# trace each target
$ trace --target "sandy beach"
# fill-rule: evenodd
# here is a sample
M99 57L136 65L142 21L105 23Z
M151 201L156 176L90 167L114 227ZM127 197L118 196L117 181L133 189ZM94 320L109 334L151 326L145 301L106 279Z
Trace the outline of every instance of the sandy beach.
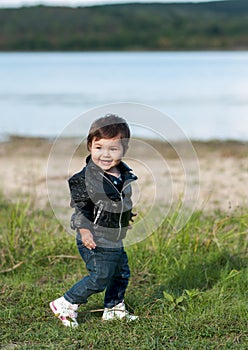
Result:
M207 211L223 210L229 213L248 206L247 190L248 180L248 144L236 141L225 141L193 142L195 153L195 159L187 158L181 159L166 145L156 142L143 141L135 144L127 155L126 160L139 178L139 185L134 191L135 202L148 203L154 198L164 204L172 201L176 202L183 194L187 187L187 197L192 196L195 208ZM61 201L61 206L68 204L67 191L67 180L69 176L83 167L86 153L77 148L77 141L68 139L61 141L54 149L53 140L34 138L25 138L12 136L8 141L0 143L1 191L6 198L14 201L24 197L30 199L35 207L40 208L50 205L49 196L54 200Z

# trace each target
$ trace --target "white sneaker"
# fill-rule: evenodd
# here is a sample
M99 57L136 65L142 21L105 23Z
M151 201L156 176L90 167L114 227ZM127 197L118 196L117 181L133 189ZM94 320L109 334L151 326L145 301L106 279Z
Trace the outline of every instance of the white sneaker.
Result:
M104 308L104 313L103 311L102 319L103 321L107 321L119 319L123 319L124 318L129 321L133 321L138 319L139 318L138 316L130 315L128 311L126 310L124 302L122 302L112 308Z
M64 297L61 297L49 303L51 309L55 315L57 317L61 320L64 326L69 327L73 327L73 328L78 326L77 319L76 321L77 316L76 309L77 311L79 305L77 304L72 304L65 299Z

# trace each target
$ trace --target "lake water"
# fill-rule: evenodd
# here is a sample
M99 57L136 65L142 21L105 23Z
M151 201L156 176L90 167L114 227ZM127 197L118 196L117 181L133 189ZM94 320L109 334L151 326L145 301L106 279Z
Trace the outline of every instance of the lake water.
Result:
M141 103L152 107L170 116L179 126L189 138L205 140L215 138L248 140L248 52L154 52L64 53L0 53L0 99L1 113L0 132L2 136L8 134L16 134L34 136L56 136L74 119L90 109L106 104L122 102ZM164 119L162 117L155 127L159 129L163 125ZM145 116L142 122L146 124Z

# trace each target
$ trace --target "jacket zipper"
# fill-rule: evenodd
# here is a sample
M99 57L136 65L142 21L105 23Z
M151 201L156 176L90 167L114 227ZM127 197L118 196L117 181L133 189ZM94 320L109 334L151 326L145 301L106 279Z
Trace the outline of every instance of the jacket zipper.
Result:
M99 219L100 216L104 206L105 205L101 202L100 201L99 207L97 211L97 213L95 218L93 224L96 224Z

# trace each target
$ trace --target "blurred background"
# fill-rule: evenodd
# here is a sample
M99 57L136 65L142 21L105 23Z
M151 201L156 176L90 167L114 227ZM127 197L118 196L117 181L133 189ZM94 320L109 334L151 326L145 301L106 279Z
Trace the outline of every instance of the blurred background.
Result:
M152 107L168 115L174 120L190 139L199 140L219 139L223 140L232 139L248 141L248 6L247 0L200 1L196 2L174 1L91 1L23 1L0 1L0 103L1 113L0 132L1 140L5 140L9 135L53 137L58 136L71 121L91 109L106 104L124 102L141 103ZM153 126L157 130L163 127L163 117ZM79 132L84 136L88 130L88 120ZM147 123L144 116L143 124Z

